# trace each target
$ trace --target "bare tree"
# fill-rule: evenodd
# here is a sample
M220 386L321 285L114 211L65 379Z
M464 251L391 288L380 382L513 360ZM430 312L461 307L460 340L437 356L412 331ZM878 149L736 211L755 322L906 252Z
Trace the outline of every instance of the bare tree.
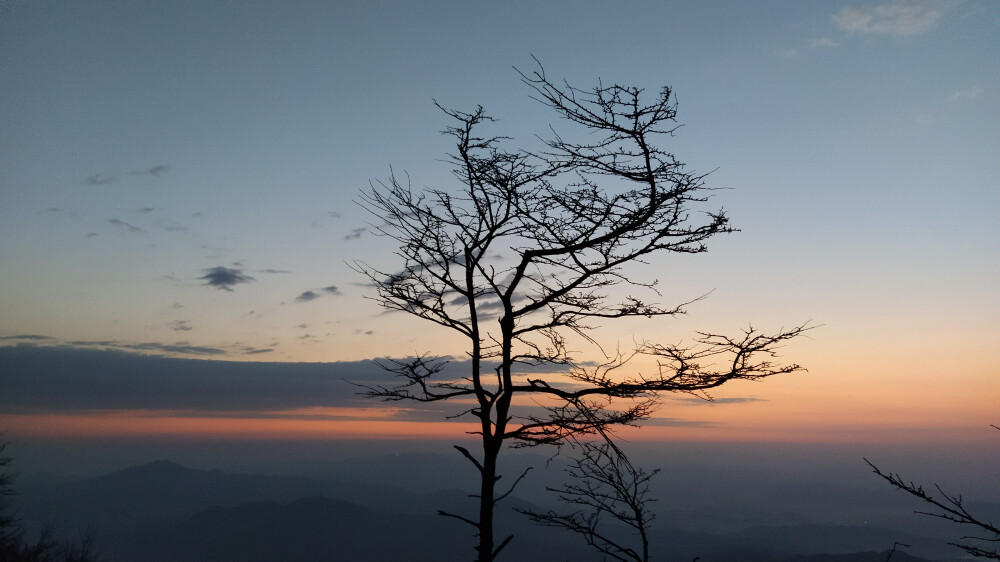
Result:
M578 359L574 345L591 345L603 352L591 334L598 322L638 317L657 318L682 314L684 305L666 306L647 299L659 297L655 281L643 281L625 267L665 254L704 253L709 237L733 231L723 210L694 211L708 200L705 176L691 173L671 154L654 143L675 133L676 106L668 87L647 101L640 88L615 85L583 90L548 80L540 64L535 72L518 74L537 100L586 134L584 143L555 134L539 151L506 149L507 137L482 135L479 130L493 121L480 106L469 112L440 108L454 123L443 131L455 139L456 151L449 156L456 184L453 188L425 188L417 191L395 174L372 183L360 203L383 223L371 225L375 231L398 241L402 268L385 271L361 261L355 265L374 284L377 302L386 309L405 312L457 332L468 340L469 373L458 379L441 376L446 360L427 355L383 362L385 368L398 376L397 384L367 386L367 395L385 400L428 402L465 400L474 404L461 414L476 420L482 449L477 456L464 447L456 447L480 474L479 511L475 520L448 513L472 526L478 538L477 561L493 561L513 537L497 540L494 534L494 506L513 490L497 491L497 459L505 445L524 446L561 443L572 436L591 434L619 424L635 424L651 414L662 392L700 393L735 379L756 379L799 370L800 366L776 364L773 358L779 345L803 332L804 326L765 335L751 328L736 337L701 332L690 345L638 343L632 351L605 353L606 361L594 366ZM653 356L660 366L654 372L622 374L622 367L637 356ZM629 287L639 293L620 296Z
M605 434L602 439L597 441L578 441L573 445L580 450L567 469L570 482L559 488L546 488L558 495L559 501L574 507L575 511L568 513L558 513L552 510L541 512L519 510L537 524L565 529L581 535L589 545L606 557L623 562L649 562L649 526L656 516L647 508L655 499L649 497L649 482L660 470L648 472L632 463L624 452ZM630 546L613 527L616 523L628 530L637 542L637 546Z
M1000 529L997 525L969 512L964 503L961 495L949 495L939 485L934 486L940 496L936 497L923 489L921 485L905 480L897 473L883 472L865 457L865 462L871 467L875 474L887 481L890 485L934 506L937 510L932 512L916 511L916 513L946 520L967 528L972 528L978 533L986 533L986 536L966 535L960 538L965 543L950 543L973 557L1000 560ZM999 426L991 426L999 430Z

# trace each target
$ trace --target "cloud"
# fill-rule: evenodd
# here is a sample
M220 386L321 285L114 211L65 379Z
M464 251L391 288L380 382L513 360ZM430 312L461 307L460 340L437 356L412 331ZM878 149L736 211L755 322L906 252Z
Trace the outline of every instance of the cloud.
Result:
M339 287L332 285L331 285L315 290L307 290L301 293L295 300L298 302L307 302L315 300L323 296L323 294L336 295L340 294Z
M271 410L370 403L356 394L357 389L342 380L357 375L362 380L389 376L371 362L327 364L265 363L158 357L118 350L83 349L64 347L19 346L0 348L0 363L6 366L0 375L6 412L41 412L151 409L213 412ZM160 350L170 348L198 349L188 346L161 346L157 344L137 344L136 351ZM243 351L253 355L267 353L271 350L254 348Z
M147 176L145 175L156 177L162 176L168 172L170 168L169 165L158 165L148 169L135 171L130 172L130 175L143 176Z
M113 225L120 227L131 232L139 233L144 232L142 228L133 225L124 221L120 220L116 218L111 218L108 222Z
M188 320L177 320L170 323L171 330L176 331L189 331L193 329Z
M150 352L206 356L226 355L227 350L219 348L191 345L187 342L178 342L171 344L148 342L133 343L110 340L80 340L68 342L66 345L58 346L39 347L41 349L74 349L90 351L127 352Z
M262 270L263 273L278 274L286 274L291 273L289 270L285 270L269 268L267 269Z
M82 183L86 185L95 186L107 185L117 182L120 178L122 174L117 171L113 172L103 172L93 174L84 179ZM143 170L139 170L128 172L128 175L135 176L144 176L159 177L165 174L170 170L170 165L159 165Z
M56 346L25 344L0 348L0 386L4 391L4 412L25 414L104 412L119 410L152 410L212 416L242 415L261 416L298 409L334 407L371 408L373 417L384 416L382 403L359 395L365 385L395 385L399 378L370 360L323 363L300 363L195 359L158 356L149 352L194 353L209 356L221 354L223 350L193 346L180 342L174 344L103 342L90 341ZM456 403L413 404L392 415L393 419L441 421L464 410L468 404ZM471 363L466 359L448 362L434 378L442 381L457 380L468 374ZM650 419L651 425L696 425L696 422L667 418ZM272 349L243 346L238 349L240 353L251 356L271 353ZM539 406L518 407L517 416L542 412ZM96 346L115 346L115 349L97 349Z
M116 182L118 179L118 173L109 174L103 173L97 173L87 177L83 182L86 185L94 186L107 185Z
M254 278L244 274L242 269L232 269L221 266L215 267L203 270L206 273L198 279L205 280L205 284L226 291L233 291L232 287L236 285L255 281Z
M322 218L316 219L309 225L313 228L321 228L325 226L325 219L340 219L342 215L338 212L334 211L329 211L324 214Z
M688 420L676 418L666 418L652 417L643 421L641 425L646 426L675 427L707 427L717 425L716 422L691 420Z
M163 352L193 355L225 355L226 351L222 349L202 346L194 346L190 345L185 342L179 342L175 344L146 343L128 344L118 344L119 348L128 350L145 351L159 351Z
M352 240L359 239L362 235L364 233L369 229L363 227L361 228L357 228L352 230L350 234L344 236L344 240Z
M832 17L834 23L843 30L852 33L878 34L899 37L913 36L930 30L937 24L942 14L935 4L919 0L893 0L885 3L861 6L846 6Z
M54 341L54 338L49 336L33 334L19 334L21 335L5 336L0 337L0 340L7 341L25 341L29 342L48 341Z
M767 400L758 398L746 397L714 398L710 400L694 397L680 397L675 400L696 404L732 404L743 403L762 402Z

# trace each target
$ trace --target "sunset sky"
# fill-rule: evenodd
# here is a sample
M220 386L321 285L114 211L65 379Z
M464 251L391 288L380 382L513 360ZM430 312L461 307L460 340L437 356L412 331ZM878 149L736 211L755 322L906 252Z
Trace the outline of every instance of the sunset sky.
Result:
M399 410L361 399L344 380L371 381L385 376L365 360L425 352L463 358L463 344L441 328L378 310L366 281L349 266L360 258L390 270L397 264L390 241L373 237L370 218L354 202L372 180L406 172L415 186L449 187L447 119L433 104L468 110L480 104L498 120L491 130L530 145L562 125L530 96L513 67L531 70L537 56L549 75L581 87L614 83L675 90L681 130L662 144L716 188L711 203L726 209L740 232L713 240L706 255L655 258L641 273L659 278L665 299L681 303L711 292L682 318L607 325L598 335L611 348L638 340L678 342L701 330L734 333L750 324L767 332L808 322L818 327L783 349L783 359L803 365L809 372L721 388L714 403L671 397L643 434L650 439L816 441L905 440L997 442L989 424L1000 424L1000 5L985 1L767 2L29 2L0 2L0 347L0 423L8 439L108 435L355 437L461 434L444 410Z

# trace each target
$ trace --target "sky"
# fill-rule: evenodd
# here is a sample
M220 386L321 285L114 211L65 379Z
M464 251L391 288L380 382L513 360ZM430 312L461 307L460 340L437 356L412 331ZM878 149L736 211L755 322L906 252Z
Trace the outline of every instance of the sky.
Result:
M674 90L681 129L662 143L693 171L707 172L713 203L725 208L740 232L713 240L706 255L657 258L644 268L678 304L708 293L681 318L605 325L597 334L611 347L636 340L683 342L699 330L732 333L751 325L767 332L808 322L817 327L782 350L784 360L804 365L808 372L720 388L713 403L672 396L635 439L996 443L1000 390L1000 95L1000 3L983 1L715 2L34 2L0 1L0 423L11 440L103 436L415 437L456 433L447 410L394 408L361 399L349 382L385 380L369 359L423 353L463 358L463 343L435 326L380 310L353 263L361 259L388 270L398 263L391 240L373 236L372 221L355 202L371 181L406 172L414 186L449 187L447 119L435 105L467 110L481 105L497 120L490 129L528 147L562 124L534 100L515 72L542 63L548 75L582 87L613 83Z

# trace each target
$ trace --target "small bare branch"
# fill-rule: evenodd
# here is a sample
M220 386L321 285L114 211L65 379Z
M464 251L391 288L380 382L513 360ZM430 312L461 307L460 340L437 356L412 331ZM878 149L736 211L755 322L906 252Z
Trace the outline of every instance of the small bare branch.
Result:
M916 513L946 520L964 526L968 526L986 532L989 536L962 536L961 541L977 541L981 543L999 543L991 550L979 544L957 543L948 543L976 557L1000 560L1000 528L993 524L969 512L965 506L960 495L955 496L947 494L940 486L934 485L940 496L936 497L925 491L923 487L911 481L905 481L899 474L882 472L879 468L866 458L864 460L876 475L887 481L890 485L930 504L940 511L935 512L915 511Z

